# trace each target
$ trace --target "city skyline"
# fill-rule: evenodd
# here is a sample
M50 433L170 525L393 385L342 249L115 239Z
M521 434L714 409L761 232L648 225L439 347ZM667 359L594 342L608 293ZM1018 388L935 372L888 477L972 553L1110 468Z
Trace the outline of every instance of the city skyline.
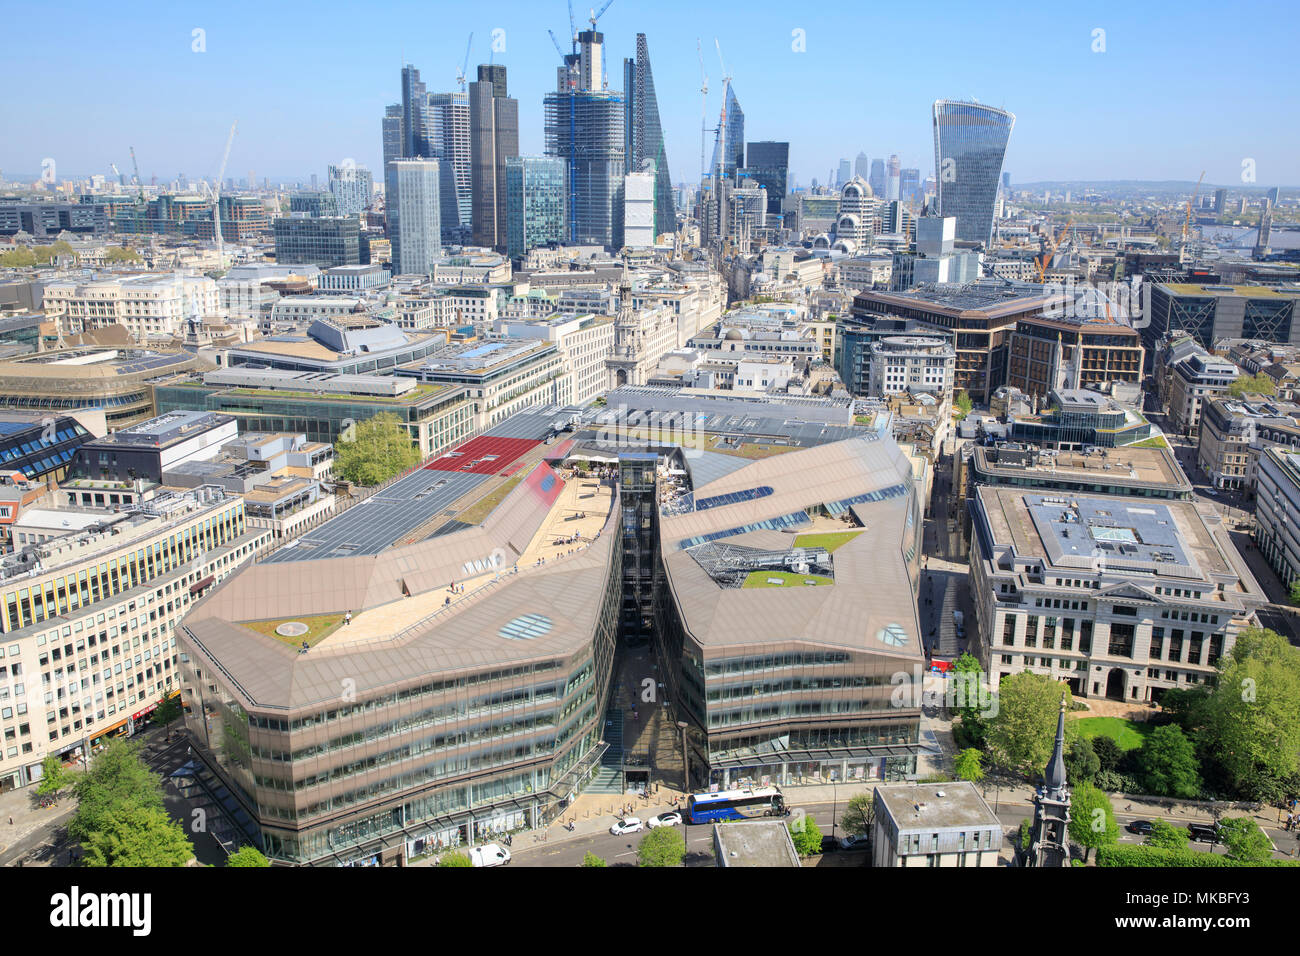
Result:
M1198 61L1249 57L1256 40L1207 32L1196 16L1207 4L1181 4L1176 20L1161 6L1139 11L1111 5L1067 16L1021 11L1006 19L949 8L923 46L904 39L917 34L915 20L904 13L875 12L866 28L901 40L877 46L857 89L840 74L858 33L839 28L834 17L757 4L752 22L678 3L655 5L619 0L602 15L608 85L620 89L622 60L635 56L636 32L645 32L653 49L666 152L674 158L673 182L695 182L701 102L697 38L705 48L717 37L726 69L744 93L747 139L790 141L792 177L804 187L846 157L899 155L902 167L932 174L929 109L935 99L969 99L1011 110L1020 118L1005 161L1014 183L1048 180L1193 180L1205 168L1207 183L1252 186L1300 183L1300 133L1275 121L1286 114L1285 90L1262 85L1245 100L1213 70L1194 68ZM285 11L241 4L188 11L135 11L100 22L87 4L75 4L62 40L76 53L51 74L35 47L15 50L10 66L17 74L45 76L46 96L4 104L4 126L18 133L0 144L0 168L8 177L34 175L45 157L55 158L62 178L130 170L130 146L136 146L144 181L215 177L227 124L240 121L227 175L239 180L249 168L272 180L303 181L348 158L373 170L382 170L380 116L400 95L400 66L411 63L430 91L452 92L471 30L468 73L481 63L506 64L520 109L520 152L543 152L543 96L553 88L559 58L545 31L554 30L562 45L568 28L565 6L503 3L490 12L394 5L387 21L403 23L401 34L368 36L338 28L349 12L340 4ZM708 123L716 125L723 82L717 51L705 51ZM1157 110L1133 89L1164 82L1179 68L1179 81ZM16 9L8 19L16 37L42 28L36 12ZM1216 123L1167 122L1171 104ZM1278 15L1272 29L1295 32L1289 20ZM82 109L86 89L96 89L94 109ZM318 108L286 110L307 96ZM1254 182L1241 179L1247 160L1253 163ZM1257 4L1262 19L1281 4ZM1050 64L1050 76L1042 77L1034 63ZM417 46L411 37L437 36Z

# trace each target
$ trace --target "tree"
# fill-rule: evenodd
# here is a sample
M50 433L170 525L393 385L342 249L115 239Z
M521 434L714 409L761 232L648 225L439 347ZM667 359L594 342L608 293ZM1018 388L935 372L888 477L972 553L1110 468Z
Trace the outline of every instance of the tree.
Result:
M1223 770L1227 785L1246 798L1266 800L1283 796L1289 780L1300 770L1300 651L1275 632L1262 628L1247 628L1239 632L1235 646L1221 663L1219 680L1203 709L1205 751Z
M24 268L34 266L37 262L37 257L31 250L25 247L18 247L0 254L0 266L18 268Z
M1138 755L1141 778L1149 793L1192 799L1199 795L1200 789L1199 767L1192 744L1178 726L1170 724L1156 728L1147 737Z
M586 852L580 866L590 868L602 868L607 867L607 862L602 858L590 852Z
M985 776L982 764L983 754L976 748L967 748L957 755L955 765L955 774L958 780L968 781L974 783L979 783Z
M226 867L270 867L270 861L254 846L243 846L227 858Z
M640 866L651 867L675 867L681 865L686 851L685 839L675 827L660 827L649 831L640 841L637 850L637 858Z
M1021 851L1026 853L1029 851L1032 838L1033 824L1031 819L1026 818L1021 821L1017 836L1017 845Z
M1115 772L1123 758L1124 752L1113 738L1105 735L1099 735L1091 739L1092 749L1098 760L1100 772Z
M194 857L193 849L183 829L160 808L135 804L122 804L113 808L99 822L98 828L82 842L85 865L92 867L182 867Z
M1163 820L1153 820L1152 825L1152 830L1145 840L1145 845L1167 849L1180 850L1187 849L1189 842L1188 833L1183 829L1177 828Z
M1094 750L1092 743L1088 738L1081 736L1074 740L1065 755L1068 780L1075 785L1082 783L1095 783L1096 776L1100 769L1100 762Z
M437 867L473 867L473 863L470 857L467 853L460 851L452 851L442 855L437 862Z
M178 698L164 694L154 711L153 719L167 730L167 738L170 739L170 724L182 715L182 706Z
M821 853L822 834L814 819L810 816L804 816L802 820L788 825L793 843L797 852L801 858Z
M955 706L954 711L964 724L979 722L982 716L981 687L984 676L983 669L978 660L968 652L963 652L953 663L949 671L949 686L953 689Z
M343 479L362 486L374 486L415 465L420 459L420 453L412 443L409 433L393 413L381 413L352 427L350 436L340 439L335 445L338 475Z
M108 249L104 257L107 262L139 262L141 258L140 254L132 248L126 247L113 246Z
M1246 375L1240 376L1229 385L1227 391L1229 396L1239 398L1246 395L1255 394L1270 396L1276 394L1276 384L1269 376L1261 372L1254 375Z
M1091 849L1114 845L1118 842L1119 829L1108 796L1090 784L1081 784L1073 789L1070 814L1069 833L1072 840L1084 848L1084 861L1086 865Z
M36 787L36 793L40 796L56 796L61 791L74 783L76 774L64 766L60 757L54 754L49 754L42 760L42 776Z
M84 844L96 833L105 829L113 818L120 824L123 819L119 811L125 808L137 808L163 810L161 778L150 770L139 757L136 744L116 739L95 756L86 772L78 776L73 788L78 800L78 811L68 825L69 836Z
M1289 593L1289 599L1292 605L1300 605L1300 579L1298 579L1292 583Z
M954 398L954 403L959 413L958 418L965 418L974 408L973 402L966 390L958 390Z
M1000 680L997 715L987 721L987 745L996 764L1034 775L1041 773L1051 756L1061 699L1070 700L1069 687L1048 676L1025 671Z
M1230 857L1243 862L1252 863L1271 859L1273 850L1271 841L1254 820L1248 817L1238 817L1221 819L1222 834L1221 841L1225 846Z
M850 836L867 836L871 833L875 818L873 793L860 793L850 798L840 822L842 829Z

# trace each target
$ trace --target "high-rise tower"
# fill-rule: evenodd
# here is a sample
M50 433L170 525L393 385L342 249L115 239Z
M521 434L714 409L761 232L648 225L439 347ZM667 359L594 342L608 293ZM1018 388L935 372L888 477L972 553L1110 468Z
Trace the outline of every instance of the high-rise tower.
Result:
M424 158L430 155L429 147L425 125L425 111L427 103L426 85L420 80L419 70L408 64L402 68L401 74L402 96L402 131L403 137L402 158Z
M625 160L628 171L640 171L647 160L653 160L655 175L654 202L654 229L656 235L675 231L676 223L670 175L664 147L662 130L645 34L638 32L636 40L636 58L624 60L625 134Z
M440 177L441 225L444 242L468 241L472 223L471 147L469 95L462 91L429 94L426 111L426 128L432 155L440 160Z
M505 182L506 160L519 154L518 122L518 101L507 95L506 68L501 65L478 65L478 82L469 85L472 215L473 243L504 251L506 244L506 187Z
M729 81L726 85L726 98L720 118L710 170L711 174L717 175L721 166L721 175L728 179L733 178L737 168L744 166L744 113L740 106L732 84Z
M956 218L956 236L958 240L988 243L991 237L998 184L1008 142L1016 117L1010 112L976 103L939 100L934 103L932 110L939 214Z

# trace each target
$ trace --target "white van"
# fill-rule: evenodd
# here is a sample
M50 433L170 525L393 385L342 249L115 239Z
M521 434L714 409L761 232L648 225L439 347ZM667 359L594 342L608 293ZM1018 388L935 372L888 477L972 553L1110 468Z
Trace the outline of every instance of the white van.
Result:
M489 867L509 864L511 858L510 851L506 848L494 843L490 843L478 848L471 849L469 856L474 867Z

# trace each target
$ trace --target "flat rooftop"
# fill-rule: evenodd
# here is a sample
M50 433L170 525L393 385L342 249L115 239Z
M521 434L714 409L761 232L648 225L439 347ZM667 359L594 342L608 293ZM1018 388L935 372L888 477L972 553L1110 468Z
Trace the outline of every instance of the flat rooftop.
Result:
M1039 449L1009 449L1005 446L991 447L975 445L972 450L978 472L1009 477L1076 480L1090 483L1178 488L1190 492L1192 485L1167 448L1125 446L1106 450L1105 455L1075 451L1047 453ZM1032 464L1017 462L1030 460L1029 455L1036 453Z
M159 448L163 448L191 438L198 434L237 421L231 416L210 412L188 411L175 411L115 432L89 443L93 445L106 444Z
M975 785L968 782L957 781L937 784L887 785L876 787L876 794L900 832L991 827L1001 828L1001 822L981 796Z
M714 841L720 867L777 867L796 868L801 865L785 822L773 820L752 820L754 821L719 823L714 824Z
M1188 283L1172 283L1164 286L1176 295L1185 296L1204 296L1208 297L1239 296L1251 298L1291 298L1300 297L1300 290L1282 290L1260 285L1233 285L1223 284L1211 285Z

